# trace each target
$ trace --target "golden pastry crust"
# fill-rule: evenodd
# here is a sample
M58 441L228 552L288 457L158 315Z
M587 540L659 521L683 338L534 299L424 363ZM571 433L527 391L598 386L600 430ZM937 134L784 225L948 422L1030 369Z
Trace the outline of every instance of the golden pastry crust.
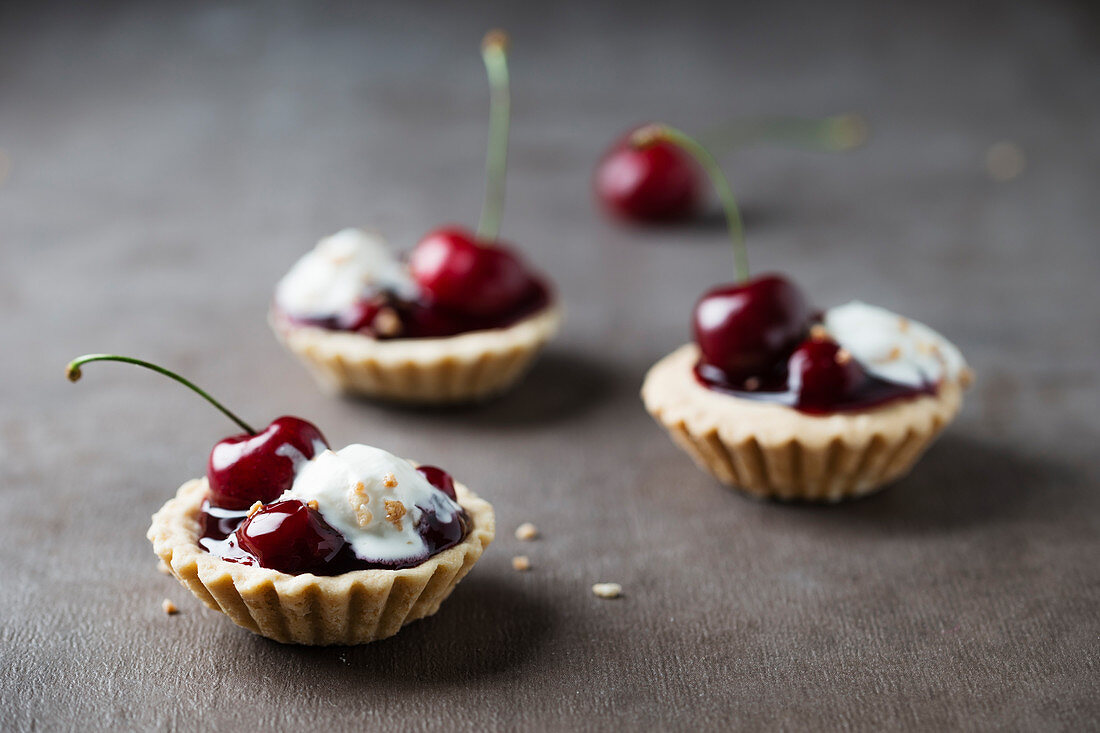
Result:
M758 497L788 500L835 501L867 494L906 474L946 425L955 417L961 405L963 385L954 381L943 382L936 394L892 403L879 408L821 416L808 415L784 406L747 400L708 389L697 382L692 369L699 358L696 345L687 344L660 360L647 372L641 395L648 411L700 467L725 484Z
M334 576L290 575L273 570L227 562L205 551L198 545L199 515L208 486L205 478L188 481L153 517L148 535L158 556L185 587L212 609L225 613L236 625L280 642L312 645L361 644L391 636L409 622L434 614L492 541L495 531L495 517L492 506L456 482L457 499L469 515L470 527L465 540L411 568L360 570Z
M295 324L273 311L268 320L282 343L299 357L326 391L358 394L389 401L430 404L454 403L478 401L507 390L523 376L544 344L556 334L562 317L560 306L552 305L506 328L475 331L444 338L379 340L356 333L334 331Z

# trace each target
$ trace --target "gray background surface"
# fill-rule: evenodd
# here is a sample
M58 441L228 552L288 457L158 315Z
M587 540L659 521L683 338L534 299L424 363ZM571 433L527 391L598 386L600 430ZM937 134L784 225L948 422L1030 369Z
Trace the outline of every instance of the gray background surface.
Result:
M0 720L5 728L237 728L630 728L1081 729L1098 725L1098 528L1100 77L1096 16L1087 3L675 4L663 10L573 2L538 6L277 4L178 7L9 5L0 13L0 396ZM823 307L857 297L932 323L962 347L980 376L958 421L907 480L865 501L823 508L754 503L715 486L647 417L636 394L647 365L688 338L688 310L701 290L733 274L718 218L685 227L636 230L609 223L593 208L588 179L600 150L629 123L661 117L694 131L741 113L825 114L863 110L876 132L870 146L845 158L762 149L724 158L745 205L753 267L789 271ZM313 419L335 444L366 442L444 466L496 505L500 538L439 614L382 643L351 649L287 648L241 631L157 571L145 534L149 516L185 479L202 473L206 452L231 426L190 394L154 375L116 365L91 366L79 387L63 381L63 363L86 351L131 352L180 369L257 423L287 412ZM513 32L514 132L504 233L556 280L570 315L562 335L515 393L473 410L409 411L323 397L263 324L273 282L318 238L350 224L375 226L404 248L440 222L477 222L488 98L476 44L494 24ZM989 180L982 158L996 140L1015 140L1028 155L1025 175L1005 184ZM593 581L622 582L626 596L610 603L590 595ZM545 538L523 545L511 532L523 520L537 523ZM511 555L529 554L533 571L512 572ZM182 608L174 618L160 611L165 596Z

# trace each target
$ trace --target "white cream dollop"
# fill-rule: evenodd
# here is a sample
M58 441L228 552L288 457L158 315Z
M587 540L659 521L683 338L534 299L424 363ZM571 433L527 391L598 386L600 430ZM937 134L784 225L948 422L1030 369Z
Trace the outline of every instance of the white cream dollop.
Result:
M388 290L405 299L416 299L418 287L405 266L380 236L360 229L348 228L321 240L314 248L299 259L277 285L275 299L281 309L290 315L306 318L322 318L334 316L355 304L360 297L373 290L379 291Z
M278 500L296 499L304 503L312 501L326 522L341 532L359 557L367 560L398 561L423 555L429 550L416 528L423 507L433 510L441 522L449 522L461 508L445 494L437 489L407 461L382 449L354 443L337 451L325 450L300 467L291 487Z
M828 333L870 373L876 377L916 388L937 383L945 378L958 379L967 368L966 362L957 348L942 336L927 326L882 308L857 301L829 309L825 314L824 325Z

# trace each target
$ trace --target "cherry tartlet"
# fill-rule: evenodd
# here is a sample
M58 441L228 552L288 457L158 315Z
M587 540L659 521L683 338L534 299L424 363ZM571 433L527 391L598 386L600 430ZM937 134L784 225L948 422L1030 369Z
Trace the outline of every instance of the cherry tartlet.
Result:
M740 219L733 194L714 159L700 144L673 128L657 124L636 134L634 144L644 147L656 141L678 144L711 175L725 209L734 245L739 281L709 289L695 305L692 323L694 340L654 364L645 379L641 394L648 411L695 460L697 464L720 481L755 496L788 500L835 501L868 493L908 473L914 464L958 411L972 375L960 353L950 342L923 324L857 301L822 311L815 309L797 286L783 275L771 274L750 278Z
M82 365L92 361L121 361L153 369L192 388L238 424L245 432L220 440L210 452L206 477L186 482L154 516L148 534L155 551L174 576L211 609L222 611L241 627L280 642L319 645L365 643L393 635L405 624L433 613L476 562L494 537L495 519L492 508L439 467L417 465L378 448L357 444L333 451L317 427L299 418L284 416L257 432L188 380L148 362L111 355L89 355L72 361L67 374L74 381L80 378Z
M488 33L481 47L492 90L485 204L476 234L455 225L432 230L404 257L399 257L376 235L350 228L320 241L315 249L303 256L278 284L269 320L279 339L303 361L324 388L388 400L419 403L473 402L506 390L521 378L545 343L556 333L561 317L551 286L527 264L520 252L498 239L503 204L509 117L509 97L505 34L497 31Z

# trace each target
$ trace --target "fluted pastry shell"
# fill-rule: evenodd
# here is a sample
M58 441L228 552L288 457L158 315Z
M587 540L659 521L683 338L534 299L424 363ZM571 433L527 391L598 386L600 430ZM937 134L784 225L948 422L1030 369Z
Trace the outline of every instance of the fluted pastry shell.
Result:
M334 576L290 575L275 570L227 562L203 550L198 544L200 509L208 487L206 478L188 481L154 516L148 534L156 553L180 582L210 608L224 613L237 625L278 642L311 645L353 645L388 638L409 622L434 614L492 541L496 528L492 506L456 482L457 499L469 516L471 526L463 541L411 568L358 570Z
M507 390L521 378L545 343L557 332L561 318L560 307L552 305L506 328L474 331L443 338L380 340L356 333L335 331L292 323L274 312L269 320L278 337L308 368L322 388L331 392L357 394L388 401L429 404L472 402L487 398Z
M700 467L726 485L760 498L831 502L868 494L907 474L928 447L959 411L964 385L961 381L945 380L933 394L902 400L871 409L820 416L806 414L785 406L744 399L709 389L698 382L692 370L698 359L698 348L688 343L660 360L647 373L641 393L647 410Z

